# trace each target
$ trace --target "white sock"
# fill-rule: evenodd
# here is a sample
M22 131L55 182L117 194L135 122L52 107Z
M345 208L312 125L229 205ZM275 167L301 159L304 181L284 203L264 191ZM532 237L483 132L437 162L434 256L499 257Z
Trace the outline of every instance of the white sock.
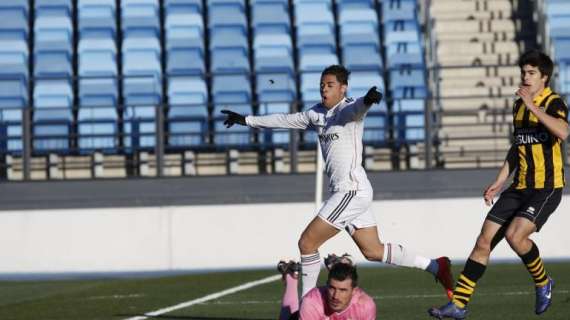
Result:
M386 243L384 247L384 254L382 262L389 264L406 267L416 268L426 270L432 260L418 255L408 250L402 246L398 244Z
M318 251L317 253L306 255L301 255L301 263L302 285L302 291L301 298L309 291L316 286L320 270L320 255Z

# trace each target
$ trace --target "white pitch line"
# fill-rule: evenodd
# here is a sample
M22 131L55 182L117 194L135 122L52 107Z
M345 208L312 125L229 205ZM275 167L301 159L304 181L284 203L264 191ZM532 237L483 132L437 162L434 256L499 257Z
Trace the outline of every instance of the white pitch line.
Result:
M281 279L281 275L274 275L262 279L250 282L231 288L199 298L168 307L154 311L143 314L145 315L123 319L126 320L143 320L149 317L156 316L171 312L180 309L186 308L190 306L208 301L251 288L256 286L275 281Z

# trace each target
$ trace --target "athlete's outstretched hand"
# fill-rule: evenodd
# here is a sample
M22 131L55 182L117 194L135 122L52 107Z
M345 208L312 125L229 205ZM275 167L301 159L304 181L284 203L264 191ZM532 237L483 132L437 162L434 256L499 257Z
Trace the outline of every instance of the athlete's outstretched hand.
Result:
M224 125L228 128L229 128L235 124L246 125L245 117L235 112L225 109L220 112L226 115L226 120L224 121Z
M377 87L373 85L373 87L369 89L369 90L364 97L364 103L367 105L372 105L373 103L377 104L382 100L383 96L381 92L377 91Z

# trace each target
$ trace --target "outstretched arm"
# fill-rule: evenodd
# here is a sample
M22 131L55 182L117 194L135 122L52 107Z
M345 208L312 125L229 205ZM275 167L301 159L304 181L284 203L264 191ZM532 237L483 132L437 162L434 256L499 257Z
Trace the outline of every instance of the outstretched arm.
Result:
M235 124L246 125L255 128L279 128L302 129L306 129L311 123L308 111L289 114L274 114L262 116L243 116L229 110L222 110L221 112L227 115L227 117L224 123L228 128Z
M362 119L368 111L371 108L372 104L377 104L381 101L383 97L382 93L378 91L376 86L370 88L364 97L359 98L352 103L351 107L343 109L343 113L347 113L345 119L349 119L354 121Z

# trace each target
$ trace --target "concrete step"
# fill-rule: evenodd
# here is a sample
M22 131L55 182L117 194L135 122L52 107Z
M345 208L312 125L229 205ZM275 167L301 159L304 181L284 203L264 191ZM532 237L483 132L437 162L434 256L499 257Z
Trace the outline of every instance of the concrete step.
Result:
M514 98L512 97L495 98L485 97L460 97L456 98L450 98L446 99L444 98L440 100L442 108L445 112L455 112L470 111L482 109L493 110L505 110L510 113L514 102Z
M470 11L474 12L497 11L495 10L505 11L512 10L512 6L511 1L507 0L493 0L489 1L481 0L439 0L431 2L430 12L434 17L441 13L459 12Z
M467 32L463 33L459 32L458 33L452 32L441 32L436 35L438 41L442 42L445 41L462 41L469 42L482 41L480 42L489 41L514 41L516 37L516 33L512 31L488 32L480 32Z
M463 21L453 20L435 20L435 31L437 35L453 33L454 34L484 33L493 32L516 32L515 23L511 20L478 20L480 21L472 20Z
M432 11L431 16L440 20L494 20L513 19L513 13L510 8L503 10L476 11L470 10L444 11L436 12L435 15Z
M438 56L447 55L468 55L472 56L474 55L497 54L497 53L504 54L516 54L520 51L518 45L514 42L467 42L443 41L438 42L437 52Z
M458 87L454 86L453 83L447 84L443 83L440 86L440 96L445 98L454 97L506 97L515 98L515 93L518 89L518 86L480 87L474 87L470 88Z
M456 78L448 77L446 78L441 78L439 85L442 86L454 86L458 88L479 88L483 87L486 88L490 87L507 86L517 86L520 82L519 77L490 77L482 78L484 77L476 78L477 77L469 78Z
M500 54L502 53L490 54L457 55L449 54L441 55L437 56L438 62L441 66L480 66L493 65L491 66L500 65L513 65L517 63L519 58L519 52L515 53L510 53Z
M510 78L514 77L518 79L520 76L520 71L518 66L489 66L485 67L478 67L456 68L443 68L439 70L439 76L444 79L452 79L456 80L464 78L476 78L478 79L492 77L503 77Z

